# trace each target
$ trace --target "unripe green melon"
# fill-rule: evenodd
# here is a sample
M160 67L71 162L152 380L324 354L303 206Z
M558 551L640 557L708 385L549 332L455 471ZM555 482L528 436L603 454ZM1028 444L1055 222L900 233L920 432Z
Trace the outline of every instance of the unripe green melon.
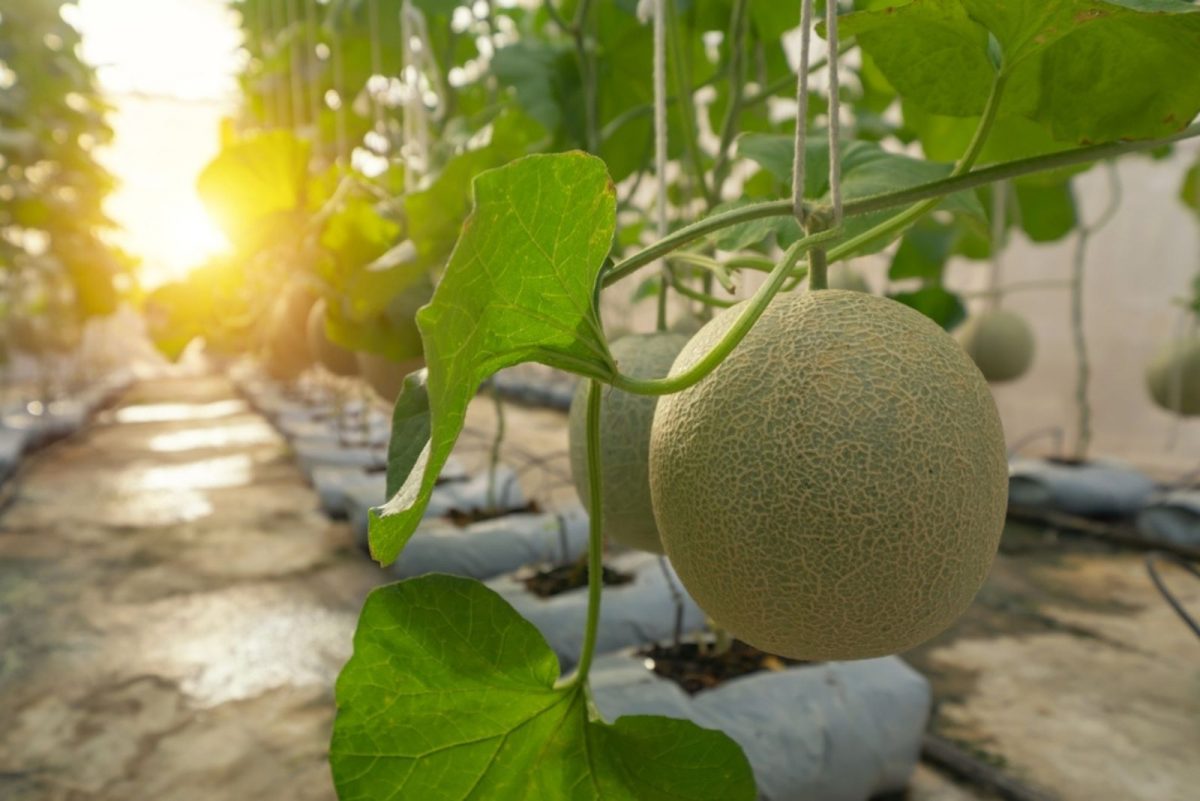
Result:
M322 298L315 303L310 311L307 323L307 334L309 347L318 363L331 373L341 376L355 375L358 371L358 365L354 352L331 341L326 333L326 300Z
M816 660L869 658L908 649L937 634L966 609L985 578L997 548L1006 513L1008 474L1003 433L997 409L984 378L956 342L927 317L890 299L848 291L830 290L779 296L728 359L692 388L660 399L651 430L650 475L654 511L665 548L687 590L716 623L759 649L789 657ZM687 369L714 346L745 307L740 305L717 316L688 343L672 367L672 375Z
M402 388L404 379L411 373L424 367L423 356L399 362L394 361L382 355L360 352L356 356L358 370L364 380L379 397L390 404L394 404Z
M1200 416L1200 336L1171 342L1160 350L1147 368L1146 377L1147 386L1153 400L1160 408L1185 416Z
M605 386L601 404L601 448L603 491L603 531L609 539L632 548L658 553L663 552L651 504L647 462L651 427L657 399L652 396L639 396ZM627 336L612 343L610 349L622 373L639 378L660 378L667 375L675 358L689 338L672 332ZM581 502L590 510L587 463L586 429L588 381L580 381L569 411L569 449L572 477Z
M1002 382L1015 379L1023 375L1031 366L1035 349L1032 331L1024 318L1008 310L996 309L973 316L965 322L957 334L960 343L989 382Z

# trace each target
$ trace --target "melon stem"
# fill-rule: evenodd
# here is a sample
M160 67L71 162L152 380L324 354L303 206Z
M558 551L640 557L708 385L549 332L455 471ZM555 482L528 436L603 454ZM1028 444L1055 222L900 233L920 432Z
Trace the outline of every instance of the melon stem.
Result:
M756 291L738 317L718 343L689 369L681 373L658 379L639 379L619 373L614 374L611 382L614 387L635 394L656 396L670 394L689 388L710 374L737 346L759 319L792 272L800 257L811 249L840 236L843 230L839 227L806 236L793 244L769 275L767 281Z
M585 686L595 652L603 587L603 531L602 527L603 505L603 484L600 445L600 423L602 383L592 378L588 390L586 428L587 463L589 510L588 585L588 603L584 639L576 673L569 681L570 686Z

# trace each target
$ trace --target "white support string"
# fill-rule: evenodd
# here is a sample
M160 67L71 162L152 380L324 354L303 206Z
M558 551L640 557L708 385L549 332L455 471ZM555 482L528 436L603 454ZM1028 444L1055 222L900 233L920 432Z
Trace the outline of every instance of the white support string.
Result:
M803 201L805 183L808 98L811 29L813 12L813 0L803 0L801 10L801 44L798 68L797 99L797 117L795 131L792 188L793 215L803 225L807 219Z
M383 119L382 108L371 85L371 79L378 75L382 75L382 59L380 22L378 0L368 0L367 4L371 69L372 75L368 78L367 91L373 122L373 130L379 132L382 127Z
M284 0L284 7L285 29L288 34L288 41L287 62L289 66L289 84L292 113L293 129L297 132L304 126L306 114L302 83L302 61L299 43L295 28L299 17L296 0Z
M661 237L668 233L666 171L668 154L666 64L666 41L665 0L654 0L653 17L653 80L654 102L655 164L655 173L658 183L656 206L657 234Z
M667 194L668 188L666 174L668 158L667 84L666 69L666 0L654 0L653 11L653 83L654 105L655 171L657 183L656 206L657 233L659 237L665 237L669 229L667 205ZM671 269L665 259L662 263L662 283L658 299L657 330L666 330L666 299L671 278Z
M831 223L834 228L842 223L842 198L840 154L840 125L839 68L838 5L837 0L826 0L826 39L828 47L829 92L828 97L829 171L830 196L833 216Z
M270 4L264 0L257 5L257 17L259 28L259 43L260 57L265 72L265 66L268 60L268 33L271 28L270 13ZM264 91L262 96L263 106L263 117L264 127L270 128L277 124L277 113L275 107L273 91Z
M335 118L335 131L337 155L336 160L339 164L345 164L349 161L348 142L347 109L347 100L345 92L344 57L340 24L333 27L331 38L332 80L334 91L338 99L338 105Z
M805 224L807 215L804 204L805 164L807 137L809 72L813 13L813 0L803 0L801 8L801 41L797 88L797 118L795 131L792 190L793 213L801 224ZM842 219L842 206L840 152L840 109L838 63L837 4L835 0L828 0L826 7L826 32L829 54L827 59L830 73L827 111L828 119L830 196L833 216L832 225L839 225Z
M406 173L415 163L424 169L430 149L429 117L425 104L421 85L422 77L430 72L437 73L437 65L431 62L431 48L423 14L410 0L405 0L401 8L403 37L402 62L402 74L406 87L404 123L405 131L405 142L409 144L412 157L406 160ZM412 51L412 42L415 38L422 45L415 58ZM408 81L410 70L412 81Z
M316 20L316 0L304 0L304 37L306 56L304 60L309 88L309 109L312 125L313 151L321 154L321 79L321 72L317 55L317 44L318 38Z

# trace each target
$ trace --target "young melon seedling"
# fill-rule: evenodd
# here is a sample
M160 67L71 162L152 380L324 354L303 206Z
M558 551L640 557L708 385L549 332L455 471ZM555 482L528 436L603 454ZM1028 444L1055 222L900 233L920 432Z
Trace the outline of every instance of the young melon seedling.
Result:
M1146 373L1147 388L1155 404L1164 410L1185 416L1200 416L1200 336L1172 342L1162 348L1148 366Z
M606 387L601 403L601 458L604 494L602 522L605 536L611 540L636 549L658 553L663 551L651 504L648 468L651 427L658 399L654 396L636 395ZM662 332L627 336L614 342L609 349L623 372L637 378L661 378L668 374L673 362L689 338L679 333ZM568 430L572 478L583 505L589 507L589 489L587 469L586 430L588 383L581 381L570 406Z
M1024 375L1032 364L1035 346L1032 331L1025 319L1009 310L995 309L977 315L967 320L958 333L959 342L978 367L987 381L995 383L1010 381Z
M696 386L660 399L652 427L649 472L654 512L665 549L688 591L716 623L757 648L789 657L818 660L866 658L903 651L937 634L965 610L984 580L998 545L1006 511L1008 472L1001 422L986 382L960 346L927 317L892 300L855 292L827 290L778 296L732 354ZM741 304L718 315L687 344L671 370L678 375L709 351L741 313Z
M332 374L340 376L350 376L358 373L358 365L353 352L331 341L325 331L327 303L323 297L315 303L310 311L307 323L307 335L309 347L317 362Z

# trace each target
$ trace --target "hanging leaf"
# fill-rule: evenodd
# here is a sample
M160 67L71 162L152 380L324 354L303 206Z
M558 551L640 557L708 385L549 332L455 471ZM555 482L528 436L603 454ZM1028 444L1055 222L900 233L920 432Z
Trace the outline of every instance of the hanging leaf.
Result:
M1022 116L1042 124L1057 141L1096 142L1165 135L1184 128L1200 109L1200 7L1182 0L1013 0L1001 4L991 0L914 0L908 3L861 11L845 16L839 23L841 35L853 37L905 99L935 114L964 117L981 114L999 62L1009 77L1000 108L1001 116ZM999 46L1000 58L989 48L989 34Z
M370 539L372 555L383 564L393 562L418 524L432 488L462 428L468 402L482 381L501 368L529 360L599 378L610 377L613 367L592 300L599 270L611 247L615 226L615 190L600 159L577 152L563 154L530 156L478 176L475 182L475 204L430 304L417 315L428 367L427 387L431 440L405 464L393 464L400 487L386 505L372 512ZM424 406L402 396L398 402L417 408Z
M890 265L888 276L893 281L915 278L934 283L940 283L946 262L952 251L958 236L958 230L956 226L939 222L927 216L911 227L902 239Z
M544 135L539 125L528 117L518 112L509 111L497 117L491 125L491 135L486 145L466 151L452 158L430 184L404 198L409 235L421 260L430 265L439 265L452 248L471 205L470 189L472 180L483 171L501 166L525 154L531 144Z
M911 307L933 320L947 330L951 330L962 322L966 316L966 309L958 296L937 285L931 285L912 292L903 292L890 295L892 299Z
M197 190L209 213L234 244L252 250L260 243L284 234L285 227L295 223L290 216L302 207L308 175L309 145L288 131L276 130L251 135L228 146L202 171L197 180Z
M627 716L612 724L593 718L583 686L557 686L560 665L540 633L494 592L475 580L432 574L377 589L367 598L355 636L354 654L337 681L338 711L329 753L335 785L342 801L390 798L436 799L440 801L541 801L548 799L624 801L752 801L756 790L749 765L737 744L721 732L704 729L690 722L655 716Z
M1069 182L1046 184L1039 181L1014 181L1013 185L1019 210L1020 226L1032 241L1042 243L1057 241L1072 232L1076 227L1078 220L1074 196Z

